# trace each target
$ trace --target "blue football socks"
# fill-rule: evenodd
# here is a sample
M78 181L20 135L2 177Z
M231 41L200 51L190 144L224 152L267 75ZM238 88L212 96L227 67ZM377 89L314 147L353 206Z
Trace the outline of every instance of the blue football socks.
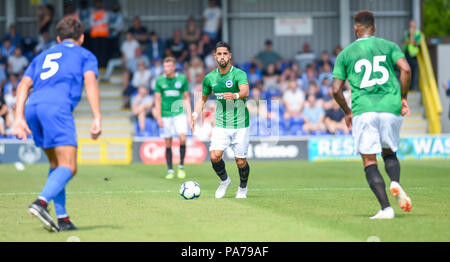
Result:
M67 215L65 208L65 187L72 177L72 173L70 169L64 166L61 166L53 170L50 168L49 176L45 186L38 198L48 203L52 200L54 200L56 213L58 217L62 217Z

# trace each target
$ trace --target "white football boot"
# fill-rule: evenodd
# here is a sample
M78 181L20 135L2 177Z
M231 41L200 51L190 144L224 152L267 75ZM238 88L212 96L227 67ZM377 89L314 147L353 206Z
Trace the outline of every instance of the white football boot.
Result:
M231 180L229 176L225 181L221 181L219 186L217 190L216 189L215 197L218 198L222 198L226 193L227 189L231 183Z
M396 197L397 201L400 206L405 212L409 212L412 208L412 204L411 200L404 191L398 182L392 181L390 187L390 192Z
M246 187L244 188L238 187L238 192L237 190L236 198L246 198L248 190L248 188Z
M392 207L388 207L384 209L379 211L376 215L371 217L370 219L393 219L395 217L394 210Z

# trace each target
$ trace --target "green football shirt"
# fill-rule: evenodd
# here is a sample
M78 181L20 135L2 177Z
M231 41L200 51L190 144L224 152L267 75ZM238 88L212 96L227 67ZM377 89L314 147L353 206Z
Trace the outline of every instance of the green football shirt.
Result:
M392 42L376 37L367 37L358 39L347 47L338 55L333 72L333 77L339 79L344 80L348 79L351 88L352 104L352 110L354 115L358 115L367 112L388 112L397 115L401 115L401 90L400 85L394 71L394 67L399 58L403 58L404 54L398 45Z
M162 75L157 78L155 86L155 92L161 93L161 99L162 97L161 106L161 117L171 117L179 115L184 112L183 100L183 93L189 90L188 82L184 74L176 73L174 78L167 78L166 75Z
M223 97L223 93L237 93L240 91L239 86L242 84L248 84L247 76L245 72L233 66L232 65L226 74L220 74L218 69L212 71L206 75L203 81L202 94L205 95L209 95L213 92L216 98L216 119L215 126L232 129L245 128L249 126L249 115L245 98L236 99L227 101Z

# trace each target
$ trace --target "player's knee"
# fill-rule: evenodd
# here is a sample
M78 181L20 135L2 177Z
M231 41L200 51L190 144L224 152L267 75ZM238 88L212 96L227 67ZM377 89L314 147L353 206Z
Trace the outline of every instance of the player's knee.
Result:
M219 154L214 153L216 152L211 151L210 156L212 162L219 162L221 160L222 156Z
M388 157L396 156L396 153L391 150L392 149L387 148L383 148L382 151L382 155L383 159L384 159Z
M237 166L241 168L242 168L246 165L246 161L247 162L245 158L235 158Z

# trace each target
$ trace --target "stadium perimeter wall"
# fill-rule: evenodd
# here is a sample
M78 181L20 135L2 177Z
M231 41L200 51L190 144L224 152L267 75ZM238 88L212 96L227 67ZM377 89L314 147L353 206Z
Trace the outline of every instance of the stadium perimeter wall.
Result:
M279 139L257 138L251 139L248 155L249 161L314 161L337 160L359 160L360 156L353 154L353 140L351 136L325 136L321 137L283 137ZM421 136L403 137L399 145L398 156L400 160L419 159L450 159L450 134L433 136L431 135ZM32 141L24 142L16 140L0 140L0 163L10 163L21 162L26 164L43 163L49 162L43 151L35 147ZM164 140L156 138L134 138L130 152L132 156L132 162L151 164L165 164L165 147ZM186 160L186 164L209 162L208 143L188 138ZM174 139L173 152L175 164L179 158L178 141ZM234 157L231 150L226 150L223 156L225 160L233 161Z

